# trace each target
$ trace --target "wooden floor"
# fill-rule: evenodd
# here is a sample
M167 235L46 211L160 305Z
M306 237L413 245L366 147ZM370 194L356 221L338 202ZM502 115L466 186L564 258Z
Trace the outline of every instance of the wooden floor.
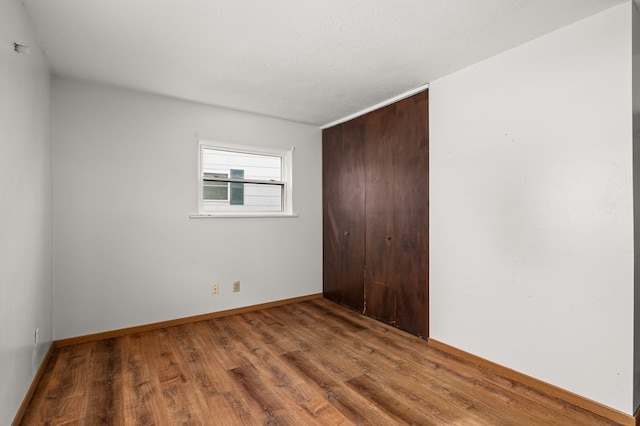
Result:
M602 425L613 423L586 411L469 364L429 346L425 341L322 299L310 301L111 339L55 349L23 420L24 425L274 425L385 425L400 424L433 425Z

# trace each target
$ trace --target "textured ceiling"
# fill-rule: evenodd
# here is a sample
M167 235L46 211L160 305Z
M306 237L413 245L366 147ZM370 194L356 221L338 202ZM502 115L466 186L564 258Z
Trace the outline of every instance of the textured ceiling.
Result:
M505 50L628 0L232 0L23 0L34 22L55 74L81 78L208 104L263 114L316 125L322 125L352 114Z

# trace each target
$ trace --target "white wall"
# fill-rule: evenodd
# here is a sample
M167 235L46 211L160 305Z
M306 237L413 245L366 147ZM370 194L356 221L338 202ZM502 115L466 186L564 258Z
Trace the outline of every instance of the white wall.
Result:
M630 414L633 410L633 347L634 259L632 171L631 2L613 8L446 77L430 83L430 279L431 333L433 338Z
M63 78L54 78L55 204L55 339L66 338L322 292L321 209L321 131L316 127ZM204 139L285 149L294 145L294 210L301 215L297 218L235 218L191 219L189 215L197 213L197 167L198 151L196 132ZM241 293L232 293L232 282L241 280ZM220 284L220 295L211 295L212 283Z
M638 7L638 0L634 0L632 10L632 34L633 68L632 72L633 98L633 159L634 223L634 336L634 363L633 406L636 410L640 404L640 11Z
M47 62L40 48L30 20L20 0L3 0L0 4L0 425L10 424L52 340L52 202L51 85ZM31 49L30 55L18 55L13 49L13 41L28 45ZM35 346L34 332L37 327L40 331L39 345Z

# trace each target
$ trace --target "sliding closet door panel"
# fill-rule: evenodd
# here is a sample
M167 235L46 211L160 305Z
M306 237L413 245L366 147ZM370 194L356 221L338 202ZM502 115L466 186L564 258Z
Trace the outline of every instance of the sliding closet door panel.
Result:
M428 188L428 91L416 95L332 128L323 131L323 159L324 293L326 297L378 319L420 336L428 337L428 277L429 273L428 224L429 217Z
M340 201L335 192L328 189L335 187L339 178L340 166L333 157L334 153L341 151L341 125L323 130L322 154L323 176L323 296L338 303L342 302L339 283L339 268L342 246L341 239L338 235L338 224L335 210L339 208L337 205Z
M364 308L364 222L364 210L365 196L363 154L363 127L361 121L355 120L323 131L323 226L324 230L323 251L324 266L323 289L325 297L362 312Z
M393 226L394 181L394 161L395 151L394 142L391 138L395 124L392 119L393 105L366 115L365 140L365 165L366 199L365 215L366 219L365 294L365 313L370 316L395 325L396 305L397 277L395 273L396 267L393 254L395 241Z
M396 325L400 328L421 336L428 336L428 216L429 212L428 193L428 99L426 91L395 104L394 117L393 138L397 151L394 157L395 181L395 189L393 193L394 217L394 241L393 260L396 275L400 281L397 286L396 295Z

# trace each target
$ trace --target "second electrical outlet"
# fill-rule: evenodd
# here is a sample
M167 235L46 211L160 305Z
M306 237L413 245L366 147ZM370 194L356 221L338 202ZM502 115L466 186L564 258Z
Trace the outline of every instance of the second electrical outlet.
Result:
M233 286L233 292L239 292L240 290L240 281L234 281Z
M218 284L212 284L211 289L211 293L214 294L218 294L219 292L219 288Z

